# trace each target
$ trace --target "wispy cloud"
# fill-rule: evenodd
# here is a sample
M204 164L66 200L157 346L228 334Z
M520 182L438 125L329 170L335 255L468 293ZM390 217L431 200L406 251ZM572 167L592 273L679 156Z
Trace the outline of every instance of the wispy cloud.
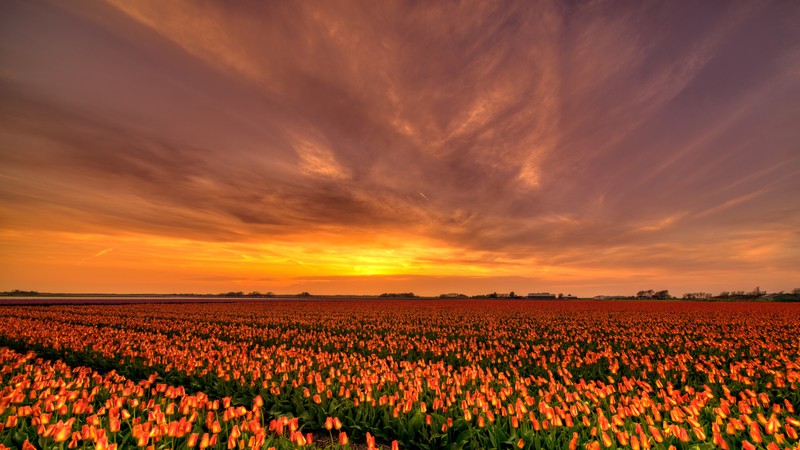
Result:
M85 262L91 259L98 258L102 256L107 254L113 250L113 248L107 248L102 250L91 256L85 258L80 262Z

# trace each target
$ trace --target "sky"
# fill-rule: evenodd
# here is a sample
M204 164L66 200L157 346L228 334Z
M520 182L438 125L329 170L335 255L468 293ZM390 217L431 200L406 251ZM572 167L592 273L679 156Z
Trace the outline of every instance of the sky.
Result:
M631 295L642 289L668 289L673 294L730 290L791 290L800 284L800 1L663 2L583 1L456 2L358 1L229 2L184 0L33 1L0 1L0 288L60 292L149 293L246 291L327 294L543 292L579 295Z

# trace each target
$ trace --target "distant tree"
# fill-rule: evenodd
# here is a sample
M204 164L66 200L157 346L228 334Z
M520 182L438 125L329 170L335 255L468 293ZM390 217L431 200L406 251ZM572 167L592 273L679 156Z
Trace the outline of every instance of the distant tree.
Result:
M498 296L497 292L493 292L493 293L487 295L488 298L497 298Z
M670 295L668 290L661 290L663 291L659 291L654 294L654 298L663 300L672 298Z
M694 293L687 293L683 295L683 299L693 300L708 299L712 298L712 294L704 292L696 292Z
M754 290L749 293L750 296L755 297L759 297L766 294L766 292L761 290L760 291L760 286L757 286Z
M642 290L637 293L636 297L642 299L644 299L653 298L655 294L655 291L651 289L647 290Z
M778 295L774 296L773 300L780 302L800 302L800 288L795 288L790 291L790 293L781 293Z
M309 297L312 295L308 292L305 291L298 294L298 297Z
M509 294L509 298L516 298L516 295L514 291L511 291Z
M248 296L253 297L260 297L261 295L262 294L258 291L254 290L247 294Z
M20 290L16 289L14 290L0 293L0 295L21 296L36 296L41 294L37 291L32 291Z

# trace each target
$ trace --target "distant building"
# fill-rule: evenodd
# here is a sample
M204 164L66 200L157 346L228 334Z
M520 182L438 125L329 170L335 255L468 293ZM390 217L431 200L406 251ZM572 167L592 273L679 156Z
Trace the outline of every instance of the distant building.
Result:
M458 293L448 293L446 294L442 294L441 293L440 298L467 298L467 295Z
M556 294L546 293L529 293L526 298L531 299L555 299L557 298Z

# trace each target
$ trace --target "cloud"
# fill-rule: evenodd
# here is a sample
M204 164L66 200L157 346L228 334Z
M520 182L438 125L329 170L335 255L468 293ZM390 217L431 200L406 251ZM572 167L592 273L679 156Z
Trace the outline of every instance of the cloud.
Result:
M334 248L329 270L422 270L434 264L455 274L464 269L526 277L526 267L558 277L598 273L611 266L667 274L705 263L741 271L727 245L747 231L766 237L773 230L800 225L795 204L800 167L793 124L800 103L798 33L791 20L800 16L795 5L779 2L712 4L527 3L441 4L326 2L271 3L111 2L66 7L56 4L4 3L0 16L0 144L0 216L5 229L187 239L204 246L290 242L302 248ZM402 239L411 239L415 247L391 264L369 254ZM785 235L781 241L781 261L798 260L797 236ZM256 258L252 247L235 254Z
M301 171L309 176L342 180L349 178L349 176L338 162L330 148L319 142L319 140L302 136L296 136L294 139L294 147L300 160L300 167Z
M107 248L100 251L93 255L83 259L81 262L85 262L91 259L100 257L107 254L113 250L113 248Z
M112 251L114 249L110 248L109 248L102 250L92 256L94 258L102 256Z

